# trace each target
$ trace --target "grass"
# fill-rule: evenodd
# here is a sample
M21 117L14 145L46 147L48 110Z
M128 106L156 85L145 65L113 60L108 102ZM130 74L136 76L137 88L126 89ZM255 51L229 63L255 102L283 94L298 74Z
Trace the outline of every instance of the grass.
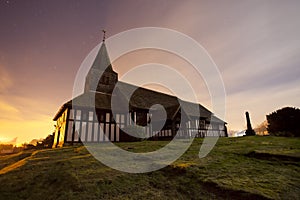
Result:
M188 151L176 161L170 165L160 170L143 174L130 174L114 170L104 165L91 156L84 146L70 147L32 152L25 152L0 158L0 170L9 167L26 158L24 163L0 175L0 199L123 199L300 199L300 138L264 137L254 137L230 138L220 138L217 144L207 157L199 159L198 155L203 139L195 139ZM125 150L137 152L148 152L160 148L168 143L168 141L144 141L129 143L117 143Z
M8 167L15 163L20 161L29 156L32 154L32 151L28 151L24 152L25 151L17 153L16 154L4 155L0 156L0 170ZM1 171L0 173L1 175Z

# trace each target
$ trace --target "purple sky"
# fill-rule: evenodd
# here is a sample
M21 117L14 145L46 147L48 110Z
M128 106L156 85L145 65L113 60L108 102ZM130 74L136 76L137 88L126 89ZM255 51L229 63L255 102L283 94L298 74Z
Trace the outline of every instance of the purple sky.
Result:
M245 128L245 119L244 114L246 110L250 112L254 126L265 120L265 115L284 106L291 106L300 107L300 55L300 16L299 11L300 1L257 1L253 0L245 1L140 1L85 1L43 0L29 1L0 0L0 114L0 141L9 138L18 137L18 142L29 141L33 138L45 137L53 131L53 125L52 118L61 105L71 98L74 79L77 71L84 58L102 39L101 29L106 28L108 37L118 33L132 28L152 26L174 29L188 35L204 46L219 68L223 78L227 95L226 114L229 129L239 130ZM116 66L117 73L123 71ZM209 106L209 102L199 102Z

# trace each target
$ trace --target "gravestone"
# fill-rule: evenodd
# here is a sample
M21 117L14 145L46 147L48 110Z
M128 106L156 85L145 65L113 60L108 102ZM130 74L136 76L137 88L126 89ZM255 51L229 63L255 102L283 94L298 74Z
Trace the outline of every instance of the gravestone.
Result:
M247 129L245 133L246 133L246 136L251 136L256 135L255 131L253 130L251 125L249 113L247 112L245 113L246 115Z

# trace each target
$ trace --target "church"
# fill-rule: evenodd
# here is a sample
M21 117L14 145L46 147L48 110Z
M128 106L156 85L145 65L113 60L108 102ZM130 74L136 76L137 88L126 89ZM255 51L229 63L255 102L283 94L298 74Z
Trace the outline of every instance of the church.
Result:
M214 114L200 104L181 100L175 96L137 86L127 83L118 80L118 74L114 71L106 48L104 39L102 44L86 77L84 93L63 104L52 120L56 121L53 148L83 143L116 142L124 142L139 141L140 137L136 137L130 132L136 132L137 135L142 133L144 137L150 140L170 140L176 136L180 138L195 137L220 136L227 137L227 133L226 122L213 115ZM157 104L161 105L165 112L165 120L160 118L161 112L150 109ZM114 96L118 97L116 112L112 112L112 101ZM126 112L120 108L122 105L127 106ZM133 91L129 100L125 95ZM94 108L88 105L89 101L93 101ZM155 124L163 124L160 126ZM182 107L186 108L183 111Z

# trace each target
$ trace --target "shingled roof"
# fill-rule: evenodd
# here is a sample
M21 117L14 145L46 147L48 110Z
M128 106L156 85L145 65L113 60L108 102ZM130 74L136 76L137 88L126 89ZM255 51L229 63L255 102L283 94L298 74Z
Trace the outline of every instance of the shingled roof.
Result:
M225 122L220 119L216 117L207 109L200 104L184 101L174 96L130 84L123 82L119 81L116 87L116 93L112 93L115 95L118 95L117 100L119 100L117 104L113 104L120 107L120 109L127 106L129 101L129 109L132 110L142 109L143 110L147 110L155 104L159 104L163 106L166 110L168 119L172 119L180 109L180 104L184 109L184 113L188 116L192 116L204 118L210 118L211 116L212 121L219 122ZM61 114L66 108L79 107L84 107L88 109L88 105L95 105L95 109L111 110L111 106L112 94L103 93L99 92L93 92L89 91L91 92L86 92L65 103L60 109L55 116L53 120L57 120ZM131 92L132 94L129 99L126 94L130 94ZM119 109L117 106L116 110Z

